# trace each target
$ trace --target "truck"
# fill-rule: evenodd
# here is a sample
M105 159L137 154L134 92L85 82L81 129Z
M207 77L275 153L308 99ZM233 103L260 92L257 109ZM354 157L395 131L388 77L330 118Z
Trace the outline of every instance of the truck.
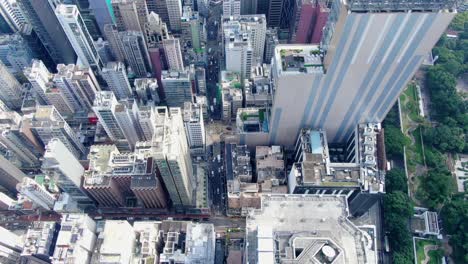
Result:
M216 105L216 98L213 98L213 104Z
M212 104L210 107L211 112L214 112L214 108Z
M218 154L217 157L218 162L221 162L221 155Z

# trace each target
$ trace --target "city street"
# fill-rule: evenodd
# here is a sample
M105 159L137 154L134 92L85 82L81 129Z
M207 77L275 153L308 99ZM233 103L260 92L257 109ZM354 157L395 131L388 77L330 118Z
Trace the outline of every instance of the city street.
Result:
M209 16L207 20L207 41L208 61L206 74L207 92L207 98L209 105L213 107L214 112L210 110L210 114L211 118L217 120L221 119L221 108L220 99L218 96L218 87L220 67L220 59L222 56L221 44L220 44L222 40L219 36L219 25L221 17L222 11L222 6L219 4L215 5L210 6ZM213 101L216 97L216 103Z
M209 195L211 198L213 214L217 215L225 215L226 211L227 200L226 187L226 181L224 171L224 144L220 143L215 143L207 148L208 153L207 158L208 165L207 168L209 188Z

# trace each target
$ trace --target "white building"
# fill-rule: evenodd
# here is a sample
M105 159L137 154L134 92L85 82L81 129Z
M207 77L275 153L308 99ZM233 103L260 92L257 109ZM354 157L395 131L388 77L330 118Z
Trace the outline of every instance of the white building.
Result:
M184 102L183 117L185 129L191 153L195 155L205 155L205 132L203 114L201 106L190 102Z
M152 142L153 146L153 155L173 204L176 206L192 206L193 178L193 171L191 159L185 133L181 109L177 108L156 107L156 124L155 131Z
M8 71L4 64L0 62L0 99L5 105L11 109L20 109L22 104L22 87L15 77Z
M85 148L81 142L78 136L71 128L56 109L54 106L37 106L36 111L31 122L31 129L35 135L39 138L44 146L47 145L52 138L59 138L60 140L75 157L78 158L85 153Z
M233 32L225 32L225 40L224 44L225 50L226 70L238 73L241 75L241 79L250 78L250 69L253 64L253 48L249 39L249 35L247 33Z
M121 62L109 62L106 66L102 71L102 75L108 86L111 91L113 91L118 100L132 97L132 90L129 82L127 77L127 73L125 69L125 65Z
M88 30L77 6L73 5L59 4L55 10L55 13L69 41L78 57L78 61L85 66L89 66L96 70L102 70L103 65L95 46L92 38Z
M346 197L337 195L293 195L271 194L262 196L261 208L249 212L246 222L245 260L249 263L295 263L306 260L310 263L378 263L376 244L377 240L375 226L366 226L366 229L357 226L348 219L349 215Z
M139 77L146 77L149 75L151 75L152 69L151 63L146 45L143 33L139 31L126 31L122 32L119 32L119 37L124 57L126 62L129 66L134 74Z
M86 151L78 136L71 128L54 106L36 106L36 110L31 119L23 119L30 127L35 136L39 139L43 146L47 145L50 140L55 137L60 139L76 157L79 157Z
M263 62L263 58L265 46L266 28L267 24L265 14L259 15L245 15L229 17L222 17L222 27L224 35L224 43L226 50L226 58L228 55L228 50L225 46L229 47L237 43L238 47L244 41L249 41L252 48L252 66ZM245 70L250 71L250 67ZM232 69L226 68L228 70Z
M137 78L134 82L135 91L137 96L137 98L143 105L147 105L148 102L152 102L154 104L159 104L161 100L160 101L158 82L157 84L157 79L153 78Z
M138 121L142 130L143 135L144 137L144 141L151 141L152 138L154 133L155 127L155 108L153 107L140 107L137 116Z
M53 179L58 187L63 191L67 193L78 202L87 203L91 202L91 201L81 188L81 181L84 173L84 169L77 158L76 158L58 138L54 138L47 144L42 167L42 171L52 179Z
M0 111L0 143L4 145L21 163L22 168L31 168L39 166L40 162L39 158L42 157L43 150L40 144L32 133L28 126L28 122L23 122L24 117L22 117L14 111Z
M0 3L0 13L4 18L10 27L17 31L19 31L28 23L27 19L25 15L18 4L16 0L1 0Z
M166 102L169 107L183 107L184 102L191 102L193 97L192 88L192 84L189 71L186 70L182 71L162 71L162 82L166 99Z
M162 40L162 44L165 52L165 54L169 69L175 71L180 71L184 70L184 66L183 61L180 44L180 42L178 38L169 38L171 39L166 39Z
M24 241L23 250L21 254L21 262L30 263L48 263L52 254L54 249L53 244L55 242L56 234L58 231L58 225L56 222L48 221L35 221L29 228L26 233Z
M20 254L22 250L23 246L21 239L21 237L10 231L0 226L0 262L7 264L14 264L20 262Z
M62 217L61 228L58 235L53 257L52 258L54 264L59 264L74 263L78 262L83 263L89 263L91 259L92 251L93 253L96 240L96 225L95 221L85 214L66 214Z
M237 16L241 15L241 0L227 0L223 1L223 16Z
M66 97L68 101L72 104L75 111L87 111L91 110L96 92L101 90L100 86L92 70L87 67L81 67L74 64L65 65L60 63L57 67L58 73L54 75L53 81Z
M47 210L51 210L53 209L56 198L50 193L42 186L40 185L34 180L30 178L23 178L23 181L17 185L17 189L19 193L25 196L35 203L42 207L43 209Z
M134 122L133 114L125 104L118 103L114 95L111 91L102 91L97 93L94 104L93 109L100 122L110 139L122 150L128 150L133 149L135 144L139 139L137 129L138 124Z
M131 263L134 251L135 246L135 242L136 236L132 226L127 222L127 221L117 220L106 220L103 229L99 234L98 239L102 241L99 249L94 263ZM94 254L93 257L94 260Z
M48 70L42 61L38 60L33 60L31 67L26 68L23 73L28 80L31 84L32 89L35 93L38 98L44 103L48 104L48 100L45 95L46 89L47 91L48 83L51 81L52 75Z

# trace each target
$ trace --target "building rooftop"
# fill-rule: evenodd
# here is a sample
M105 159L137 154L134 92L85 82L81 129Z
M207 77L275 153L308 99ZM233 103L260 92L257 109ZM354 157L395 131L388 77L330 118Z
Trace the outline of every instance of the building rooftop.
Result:
M236 124L238 132L241 133L267 132L268 132L269 122L268 117L270 116L265 112L268 111L264 108L239 108L237 112L236 120Z
M447 0L443 1L435 0L427 0L423 1L419 0L402 1L369 0L340 0L350 10L356 12L388 12L407 11L411 10L416 11L436 11L446 9L453 9L457 7L459 0Z
M87 214L65 214L62 219L60 231L57 240L53 258L55 263L69 263L77 261L89 262L90 252L93 252L96 238L96 224Z
M275 64L282 66L276 68L279 74L304 73L308 74L315 73L323 73L323 55L318 46L314 45L303 45L290 44L286 45L278 45L275 47L274 56Z
M99 263L130 263L134 251L135 243L135 234L133 228L127 221L123 220L105 220L104 230L99 234L99 238L104 240L100 246L99 251Z
M296 182L290 182L294 185L332 187L359 188L363 191L373 193L384 192L384 176L381 171L377 166L377 137L380 132L380 126L373 124L361 124L356 129L357 136L356 149L348 154L350 158L346 161L333 161L331 157L325 132L321 130L313 130L305 129L301 131L299 138L299 145L294 159L299 162L294 164L290 175L296 178Z
M53 243L57 236L57 231L58 227L55 222L34 222L28 230L26 235L22 253L22 256L36 255L48 257L54 252Z
M336 263L378 263L374 243L375 239L348 220L348 208L345 196L285 195L263 195L261 209L249 211L246 222L246 255L248 263Z

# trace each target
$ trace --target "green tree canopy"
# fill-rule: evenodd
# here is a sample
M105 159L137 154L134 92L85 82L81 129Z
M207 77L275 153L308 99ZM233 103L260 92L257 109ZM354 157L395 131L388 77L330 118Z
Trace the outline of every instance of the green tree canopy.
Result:
M385 177L385 185L386 191L387 193L391 193L396 191L400 191L406 193L408 187L407 182L407 178L404 170L399 168L393 168L392 170L388 171Z
M400 156L403 154L403 146L407 145L410 141L407 137L403 135L399 128L392 126L387 126L385 129L385 143L387 154L390 158Z

